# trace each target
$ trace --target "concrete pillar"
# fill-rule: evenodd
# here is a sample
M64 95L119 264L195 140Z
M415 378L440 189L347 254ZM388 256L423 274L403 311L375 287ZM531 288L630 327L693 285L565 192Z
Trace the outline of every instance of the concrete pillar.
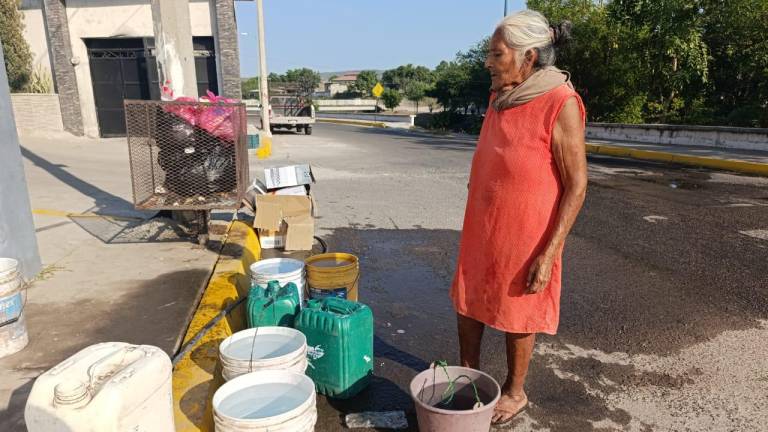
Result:
M38 273L41 267L27 187L24 172L18 137L12 108L6 71L4 67L0 67L0 154L4 155L0 159L0 257L8 257L20 260L22 273L25 279L30 279ZM4 65L4 57L1 42L0 45L0 65Z
M217 63L217 70L220 95L230 98L241 99L241 87L238 40L238 32L235 14L234 0L210 0L214 19L214 34Z
M189 0L151 0L157 64L160 82L162 84L170 81L169 87L173 92L175 97L184 96L197 97L197 87L189 8Z
M83 136L84 130L80 99L72 53L66 8L62 0L43 0L43 8L53 71L53 77L59 97L63 124L66 131L78 136ZM89 59L76 59L86 63Z

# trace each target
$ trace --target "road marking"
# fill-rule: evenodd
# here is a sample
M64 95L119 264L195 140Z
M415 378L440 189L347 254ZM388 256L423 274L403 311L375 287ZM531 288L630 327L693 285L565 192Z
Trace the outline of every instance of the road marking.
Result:
M757 230L753 230L739 231L739 233L755 238L757 238L763 240L768 240L768 229L759 229Z
M708 182L742 185L768 186L768 178L762 177L743 176L725 173L711 173Z
M145 219L135 217L130 217L110 215L98 214L89 212L83 213L76 213L57 210L45 209L33 209L32 213L36 215L56 217L66 218L73 217L103 218L118 220L133 221L141 221Z
M759 206L761 207L768 206L768 201L756 199L748 198L729 197L724 199L719 199L717 200L723 203L722 207L748 207Z
M668 220L668 218L663 216L654 215L650 215L648 216L644 216L643 219L648 222L651 223L656 223L663 220Z

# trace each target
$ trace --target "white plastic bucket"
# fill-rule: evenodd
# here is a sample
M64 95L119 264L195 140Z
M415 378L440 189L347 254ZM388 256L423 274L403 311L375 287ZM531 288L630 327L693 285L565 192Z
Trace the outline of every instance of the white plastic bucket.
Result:
M300 299L300 304L303 304L305 298L306 275L304 262L298 260L287 258L271 258L253 263L250 267L250 271L252 284L266 287L269 281L276 280L283 286L289 283L294 283L298 288Z
M0 358L13 354L23 349L29 341L25 318L23 311L25 300L25 294L22 289L23 284L19 270L19 263L16 259L8 258L0 258Z
M237 332L223 341L219 347L219 355L222 366L222 376L227 381L250 372L262 370L287 370L303 374L307 367L307 343L305 335L295 329L283 327L258 327Z
M288 371L274 370L265 370L247 374L236 378L222 385L215 393L212 400L213 404L215 431L220 432L241 432L246 431L269 432L313 432L317 418L315 388L311 379L303 374Z

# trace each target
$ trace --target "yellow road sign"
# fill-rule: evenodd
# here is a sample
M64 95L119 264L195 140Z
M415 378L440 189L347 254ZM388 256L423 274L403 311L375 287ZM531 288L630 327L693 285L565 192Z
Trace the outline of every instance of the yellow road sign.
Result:
M377 98L380 97L384 90L383 86L379 83L376 84L371 91L373 95Z

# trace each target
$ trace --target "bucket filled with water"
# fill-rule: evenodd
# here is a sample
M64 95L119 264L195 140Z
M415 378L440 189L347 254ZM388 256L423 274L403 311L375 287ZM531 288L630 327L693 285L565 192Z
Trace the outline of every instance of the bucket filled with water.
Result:
M345 253L327 253L313 256L306 260L307 275L310 297L314 299L321 299L325 297L335 297L358 302L358 289L360 273L359 261L356 256Z
M219 353L223 378L228 381L247 373L263 370L285 370L304 374L307 367L307 341L305 335L294 329L283 327L258 327L237 332L223 341L219 347Z
M418 374L410 383L410 392L415 404L420 432L489 432L494 409L501 395L500 386L491 376L483 372L469 368L454 366L433 365L431 368Z
M215 429L218 432L242 432L246 431L271 432L313 432L317 419L315 387L311 379L304 374L283 370L265 370L240 376L222 385L213 396L213 405Z

